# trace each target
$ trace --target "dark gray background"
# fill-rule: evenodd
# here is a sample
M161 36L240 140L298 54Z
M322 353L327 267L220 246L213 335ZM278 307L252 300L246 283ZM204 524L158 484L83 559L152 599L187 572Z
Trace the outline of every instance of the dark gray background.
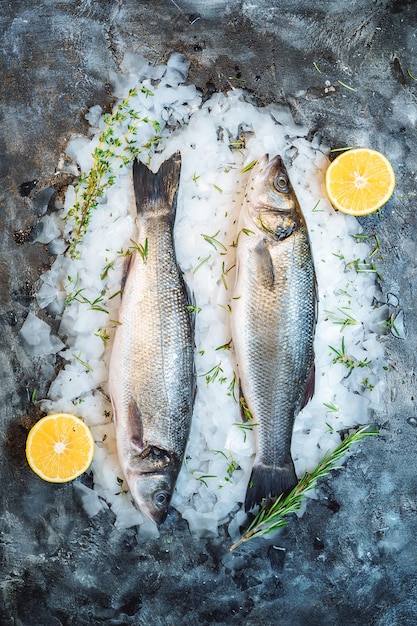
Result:
M300 0L238 2L178 0L179 9L169 0L44 1L12 0L1 2L0 273L1 467L2 621L4 625L47 626L96 624L121 625L238 624L414 626L417 622L417 547L415 359L416 337L415 300L416 252L416 83L408 72L417 77L417 9L414 1L364 0L323 2ZM47 248L29 241L52 187L33 197L21 197L18 186L35 179L46 182L53 174L70 135L88 131L84 115L92 104L107 106L112 102L107 73L118 69L126 52L138 52L154 63L165 62L173 50L183 53L191 63L190 78L204 93L244 85L260 103L289 102L295 118L336 146L366 145L383 151L391 159L397 175L397 191L381 215L362 219L366 233L378 232L383 253L381 292L396 294L405 317L406 339L383 338L389 367L384 411L374 417L382 434L358 447L344 469L322 482L318 500L310 502L304 517L291 520L289 529L268 543L254 540L230 556L226 534L212 541L190 538L186 523L172 510L158 540L138 546L134 530L115 531L110 511L88 519L71 485L57 486L43 483L28 469L23 451L28 430L39 416L29 400L34 387L42 398L54 373L55 362L28 358L16 335L33 301L33 284L52 261ZM187 16L198 13L201 18L191 25ZM340 85L339 80L357 89L353 92ZM326 94L325 80L336 88Z

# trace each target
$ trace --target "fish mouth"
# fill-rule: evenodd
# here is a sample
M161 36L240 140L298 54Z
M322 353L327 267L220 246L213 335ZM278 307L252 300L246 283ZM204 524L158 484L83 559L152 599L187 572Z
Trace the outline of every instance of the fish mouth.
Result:
M168 509L162 511L154 512L150 511L148 507L143 503L138 505L139 511L149 520L158 526L164 523L167 517L168 513Z
M144 472L128 477L128 483L132 498L137 509L147 518L158 526L164 522L168 514L172 493L172 482L163 473L153 472Z

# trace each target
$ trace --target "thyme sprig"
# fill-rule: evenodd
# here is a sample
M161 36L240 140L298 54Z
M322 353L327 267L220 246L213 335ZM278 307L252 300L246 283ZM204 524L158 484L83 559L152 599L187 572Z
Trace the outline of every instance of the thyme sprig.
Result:
M266 505L262 507L243 536L228 549L232 551L248 540L275 532L287 526L288 522L287 516L299 510L305 498L305 494L316 487L318 481L329 474L332 470L341 469L339 463L354 444L358 443L367 436L378 435L379 431L367 425L358 429L347 437L337 446L333 452L327 452L312 473L305 472L296 486L286 497L279 496L271 506Z
M106 189L115 184L118 170L126 166L142 151L150 148L159 141L160 126L158 122L140 114L131 105L131 99L141 92L148 96L153 94L146 86L130 89L126 98L121 101L112 114L104 115L105 126L99 138L98 144L92 153L93 165L88 173L82 172L75 189L75 202L66 215L64 219L72 222L72 230L69 248L70 257L75 259L80 257L79 246L87 232L93 211L98 205L100 198L104 196ZM152 135L145 145L138 145L136 136L138 127L143 124L150 124L152 128Z

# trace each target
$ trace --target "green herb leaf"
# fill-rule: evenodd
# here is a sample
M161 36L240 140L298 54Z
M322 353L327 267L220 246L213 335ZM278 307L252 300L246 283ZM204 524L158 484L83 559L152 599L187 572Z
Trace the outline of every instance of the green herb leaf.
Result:
M341 467L339 463L345 456L352 446L358 443L365 437L379 434L378 430L368 426L363 426L344 439L332 452L327 452L311 474L305 473L296 486L286 497L279 496L272 505L266 505L262 507L242 537L230 547L229 552L234 550L243 543L253 538L267 535L287 526L288 522L287 518L289 514L294 513L299 510L305 498L305 494L316 486L318 481L332 471Z

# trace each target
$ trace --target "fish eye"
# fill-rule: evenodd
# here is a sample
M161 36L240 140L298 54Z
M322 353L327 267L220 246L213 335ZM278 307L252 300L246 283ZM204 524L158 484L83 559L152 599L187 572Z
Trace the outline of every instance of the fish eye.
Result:
M288 190L288 182L289 184L288 178L286 175L281 173L276 176L273 183L276 190L282 192L287 192Z
M153 495L153 501L155 506L159 508L161 508L165 507L168 503L169 499L169 495L167 491L161 490L156 492Z

